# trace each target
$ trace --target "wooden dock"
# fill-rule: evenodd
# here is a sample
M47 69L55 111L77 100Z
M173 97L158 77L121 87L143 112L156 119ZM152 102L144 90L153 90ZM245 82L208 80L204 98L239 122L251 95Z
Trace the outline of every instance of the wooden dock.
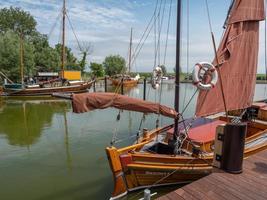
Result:
M157 199L159 200L175 200L196 199L203 200L201 199L209 200L213 199L220 200L224 200L228 199L235 200L267 200L267 149L254 155L245 160L243 164L243 173L239 174L230 174L225 172L221 170L215 169L213 173L199 180L185 186Z

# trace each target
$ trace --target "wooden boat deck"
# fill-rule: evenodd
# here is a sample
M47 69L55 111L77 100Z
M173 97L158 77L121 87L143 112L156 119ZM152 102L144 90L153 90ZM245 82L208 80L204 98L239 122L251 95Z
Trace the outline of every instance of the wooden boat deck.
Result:
M228 199L235 200L266 200L267 194L267 149L254 155L245 160L243 164L243 173L239 174L230 174L223 171L214 168L213 173L205 177L172 192L157 199L159 200L174 200L197 199L203 199L207 200L212 199L224 200Z

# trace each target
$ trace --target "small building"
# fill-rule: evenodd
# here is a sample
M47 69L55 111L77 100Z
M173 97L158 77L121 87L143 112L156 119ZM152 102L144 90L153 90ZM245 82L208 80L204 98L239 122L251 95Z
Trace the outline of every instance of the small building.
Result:
M76 71L64 70L63 73L65 74L63 74L64 76L63 77L68 80L72 81L81 80L81 71ZM62 77L62 70L60 73L60 77Z

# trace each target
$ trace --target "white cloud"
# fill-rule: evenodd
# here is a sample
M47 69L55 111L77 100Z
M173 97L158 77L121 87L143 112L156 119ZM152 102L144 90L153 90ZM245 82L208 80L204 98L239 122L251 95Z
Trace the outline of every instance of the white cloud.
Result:
M67 0L68 15L70 18L76 34L80 42L92 42L94 47L94 51L87 61L93 61L102 62L107 55L114 54L120 54L126 58L129 44L130 27L134 28L134 34L133 43L135 47L138 43L147 24L153 12L155 1L131 0L71 0ZM208 25L205 7L197 8L197 12L192 12L192 16L190 19L190 42L189 69L192 69L195 63L201 61L211 61L214 57ZM13 6L17 6L29 12L34 16L38 23L37 27L39 31L46 34L49 33L62 7L62 1L56 0L8 0L0 2L0 7ZM151 71L154 63L154 33L152 28L151 33L142 49L136 62L137 70L144 71ZM175 43L176 38L175 33L175 5L173 5L173 11L170 30L166 63L168 70L171 71L175 65ZM222 31L221 24L223 23L225 14L214 11L219 0L210 3L212 23L215 34L217 47L218 46ZM185 71L187 67L186 46L186 18L183 19L182 44L182 67ZM67 43L73 50L77 56L80 56L75 37L71 31L69 25L67 25L68 30L66 34ZM261 38L259 58L259 72L264 73L264 31L261 25ZM60 41L60 20L50 38L50 44L54 44ZM166 37L166 26L161 29L165 31L161 35L162 42L161 51L163 52ZM227 9L225 4L225 8L220 8L224 13ZM161 59L163 61L163 53ZM194 2L199 4L199 1ZM192 9L195 9L192 5Z

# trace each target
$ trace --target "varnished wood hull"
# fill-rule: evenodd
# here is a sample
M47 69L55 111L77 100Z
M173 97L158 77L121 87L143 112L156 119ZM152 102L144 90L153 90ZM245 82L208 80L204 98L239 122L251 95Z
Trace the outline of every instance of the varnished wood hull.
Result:
M152 186L156 186L178 184L183 184L191 182L212 173L212 163L213 157L212 153L201 157L202 158L196 158L189 156L179 156L158 154L139 151L143 146L148 143L160 132L166 131L166 129L170 129L173 125L170 126L154 130L150 132L137 144L123 148L117 149L114 147L108 147L106 150L114 180L114 189L111 200L124 195L128 192ZM244 154L245 158L267 148L267 142L254 147L246 148ZM245 142L252 141L264 134L266 134L267 126L263 125L262 127L264 130L258 132L253 135L249 135ZM259 129L260 124L255 127Z
M66 93L78 93L87 92L93 84L93 80L92 82L88 82L78 85L63 86L57 87L38 88L28 88L17 90L9 89L5 89L4 92L9 96L37 96L46 95L50 95L53 93L61 93L59 92Z
M123 86L126 87L133 87L137 85L138 84L138 80L124 80L123 82ZM121 80L117 79L112 79L111 82L112 80L112 85L116 86L121 85Z

